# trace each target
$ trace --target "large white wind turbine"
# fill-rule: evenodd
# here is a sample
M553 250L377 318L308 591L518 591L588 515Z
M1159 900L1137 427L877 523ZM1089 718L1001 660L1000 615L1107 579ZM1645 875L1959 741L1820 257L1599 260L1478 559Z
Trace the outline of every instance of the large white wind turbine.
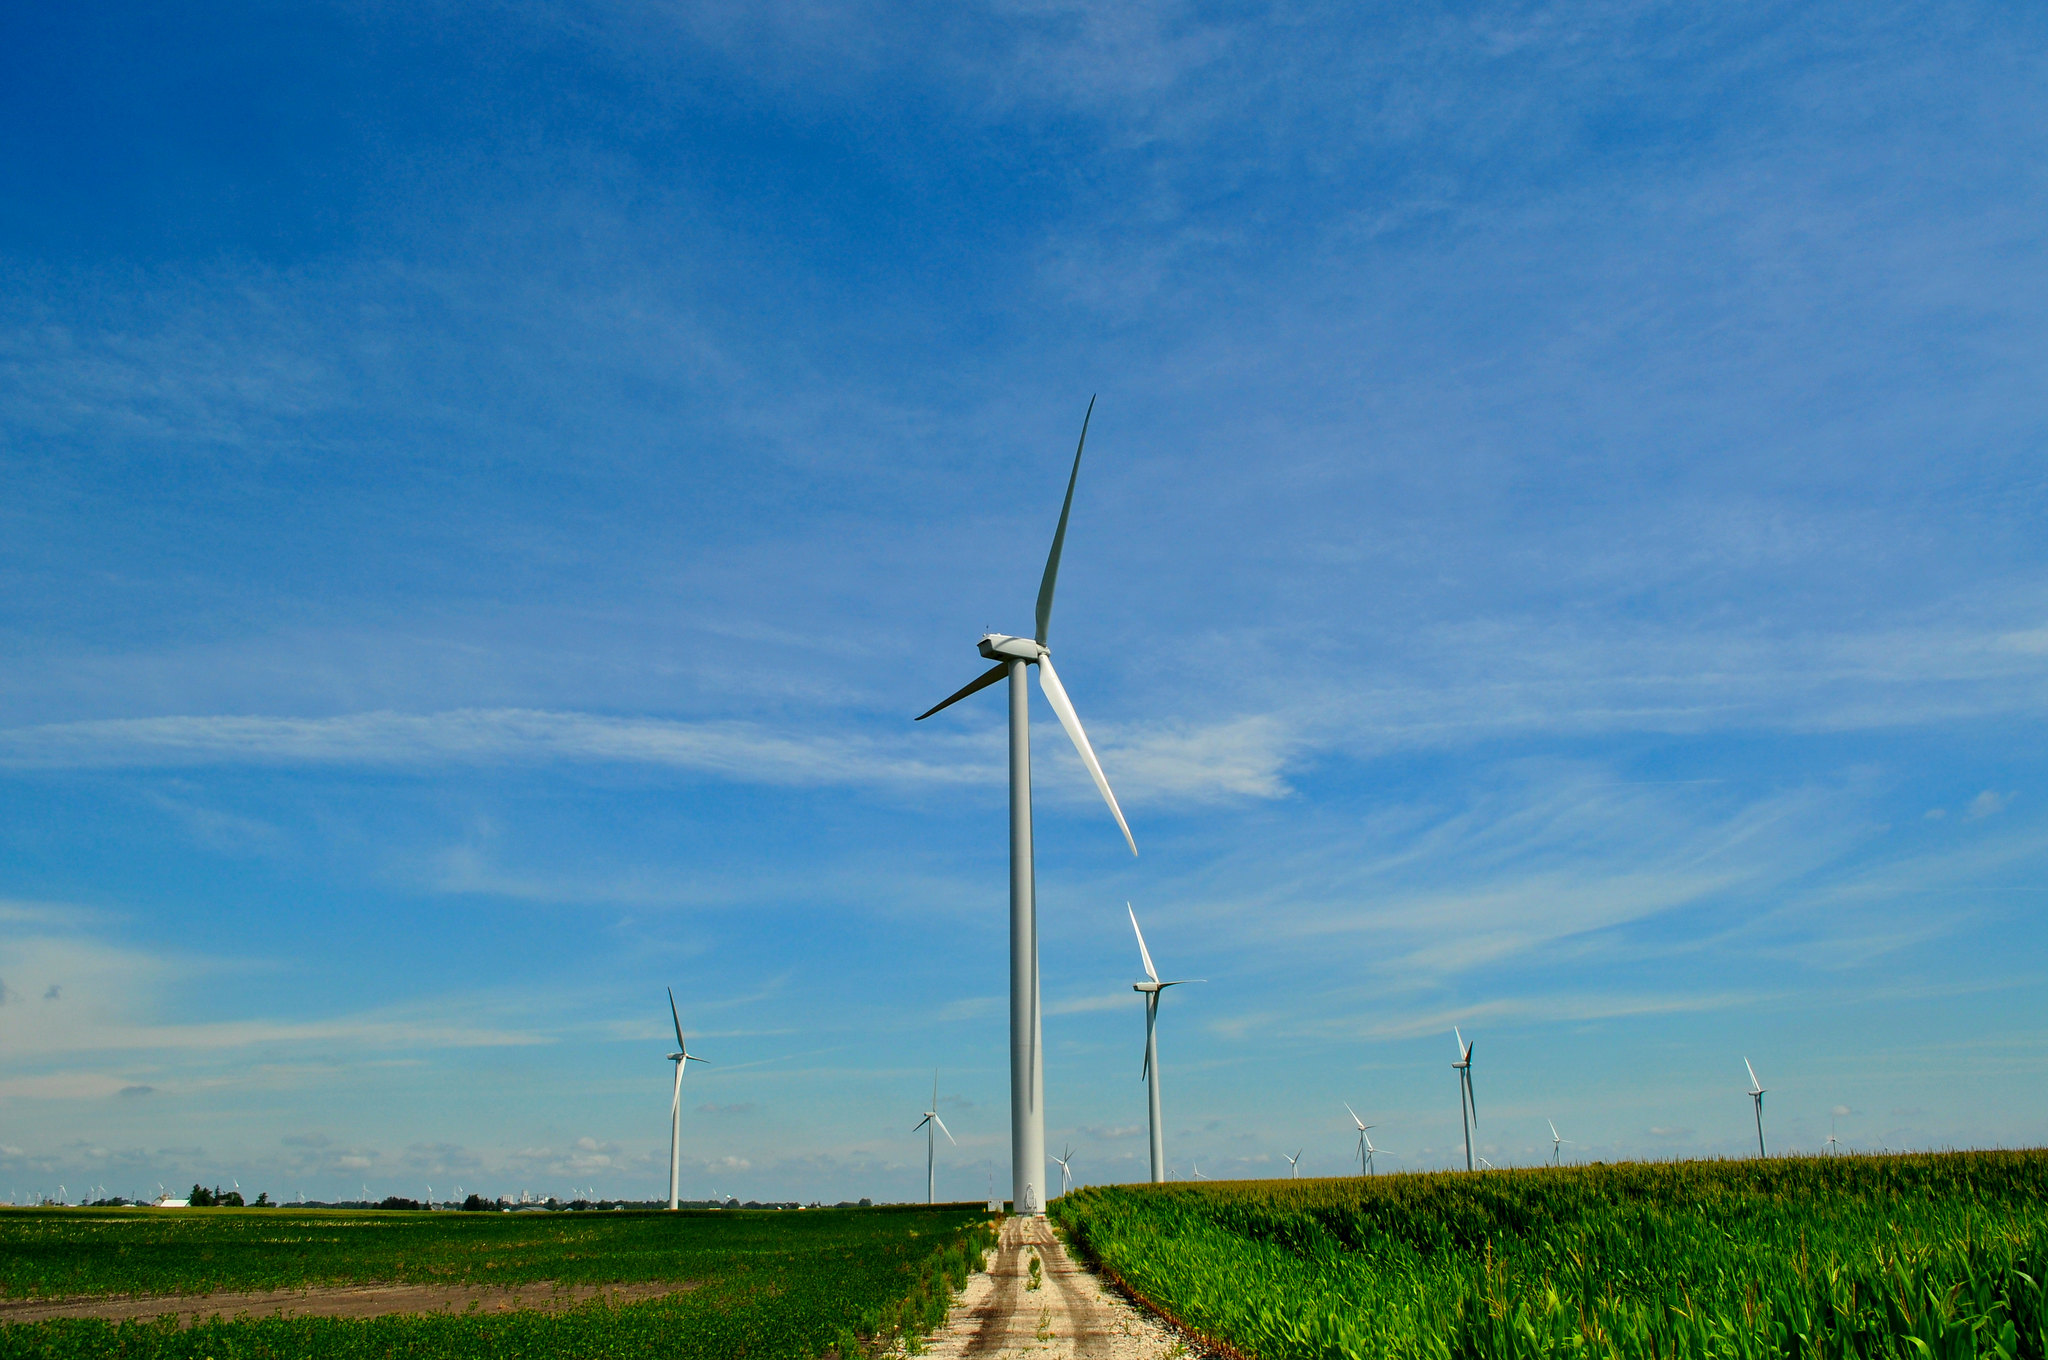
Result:
M1476 1125L1476 1102L1473 1096L1471 1076L1472 1044L1463 1040L1461 1031L1454 1027L1460 1058L1453 1066L1459 1072L1461 1110L1461 1123L1464 1127L1464 1131L1467 1171L1473 1170L1472 1133Z
M1744 1057L1745 1065L1751 1081L1751 1088L1749 1093L1753 1099L1758 1136L1760 1157L1767 1157L1761 1116L1763 1105L1763 1097L1767 1090L1761 1086L1748 1059Z
M1561 1145L1572 1141L1562 1139L1557 1130L1553 1121L1545 1120L1549 1126L1553 1137L1553 1166L1561 1164Z
M1070 1189L1072 1182L1070 1163L1073 1151L1069 1145L1065 1153L1051 1159L1060 1166L1062 1179L1060 1192L1063 1196Z
M1357 1154L1361 1168L1361 1176L1371 1174L1373 1167L1372 1162L1373 1154L1377 1151L1372 1147L1367 1131L1374 1126L1364 1123L1353 1109L1345 1101L1345 1108L1352 1118L1358 1134Z
M935 1070L932 1104L917 1125L913 1126L913 1132L923 1128L928 1134L928 1204L935 1203L935 1130L945 1133L951 1143L957 1146L957 1142L943 1123L936 1109L938 1077Z
M1159 1086L1159 1070L1156 1046L1156 1024L1160 1000L1166 988L1188 982L1206 981L1199 979L1161 981L1151 959L1132 907L1126 902L1148 981L1133 984L1133 990L1144 995L1146 1008L1146 1044L1141 1078L1148 1081L1151 1180L1163 1184L1166 1178Z
M1009 681L1010 865L1010 1028L1013 1203L1018 1214L1041 1215L1045 1207L1035 1181L1045 1166L1042 1053L1030 779L1028 666L1037 665L1043 692L1136 855L1135 841L1051 661L1047 639L1057 576L1092 405L1091 399L1036 603L1033 639L990 633L979 640L980 654L996 664L958 691L919 716L920 721L1006 677Z
M1290 1165L1290 1179L1294 1179L1298 1178L1298 1162L1304 1150L1300 1150L1295 1154L1286 1158Z
M680 1120L680 1087L687 1061L708 1061L688 1052L673 997L672 987L668 992L678 1049L668 1056L675 1066L671 1113L671 1150L668 1207L672 1211L678 1209Z

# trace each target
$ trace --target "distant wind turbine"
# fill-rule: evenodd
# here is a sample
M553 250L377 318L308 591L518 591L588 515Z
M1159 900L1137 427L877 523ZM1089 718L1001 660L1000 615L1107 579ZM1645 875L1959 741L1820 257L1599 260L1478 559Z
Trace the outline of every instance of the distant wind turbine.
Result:
M1561 1160L1560 1153L1561 1145L1572 1141L1562 1139L1559 1135L1553 1121L1546 1120L1552 1133L1553 1139L1553 1165L1559 1165Z
M1092 405L1091 398L1036 603L1034 637L1028 639L993 633L983 635L978 644L981 655L996 664L918 718L919 722L1006 677L1009 681L1010 871L1010 1039L1013 1200L1018 1215L1041 1216L1044 1208L1035 1184L1045 1165L1040 988L1031 813L1028 668L1036 664L1043 692L1136 856L1135 841L1051 660L1047 641L1057 576Z
M1473 1095L1471 1069L1473 1045L1463 1040L1461 1030L1454 1028L1460 1059L1453 1065L1459 1074L1461 1110L1461 1120L1464 1130L1467 1171L1473 1170L1472 1133L1476 1125L1476 1101Z
M932 1105L912 1131L926 1130L928 1138L928 1204L935 1203L935 1138L934 1129L945 1133L951 1143L957 1146L957 1142L946 1128L936 1109L937 1101L937 1073L935 1069L933 1090Z
M1164 1183L1165 1165L1156 1038L1156 1027L1159 1004L1165 988L1204 979L1161 981L1151 958L1132 906L1126 903L1148 981L1133 984L1133 990L1144 995L1146 1010L1146 1043L1141 1078L1148 1080L1148 1094L1151 1178L1154 1183Z
M1199 1169L1198 1159L1192 1163L1194 1171L1194 1175L1197 1180L1209 1180L1210 1178L1201 1173Z
M1836 1155L1839 1151L1839 1144L1836 1136L1837 1118L1831 1114L1831 1131L1826 1143L1829 1155Z
M1069 1162L1074 1152L1069 1144L1065 1153L1052 1159L1060 1166L1062 1179L1060 1192L1063 1196L1070 1189L1072 1182Z
M1748 1060L1745 1056L1745 1066L1751 1079L1751 1089L1749 1093L1753 1099L1758 1136L1760 1157L1767 1157L1762 1120L1763 1097L1766 1093L1766 1089L1762 1087Z
M1346 1110L1352 1118L1358 1134L1357 1154L1361 1168L1361 1176L1371 1174L1372 1165L1371 1160L1372 1152L1367 1132L1373 1125L1366 1124L1348 1104L1344 1102Z
M675 1067L671 1114L671 1148L668 1209L673 1211L679 1208L680 1085L688 1061L706 1062L706 1060L688 1052L671 987L668 991L674 1029L678 1044L677 1051L667 1055Z
M1300 1150L1295 1154L1286 1158L1290 1165L1290 1179L1294 1179L1298 1178L1298 1162L1304 1150Z

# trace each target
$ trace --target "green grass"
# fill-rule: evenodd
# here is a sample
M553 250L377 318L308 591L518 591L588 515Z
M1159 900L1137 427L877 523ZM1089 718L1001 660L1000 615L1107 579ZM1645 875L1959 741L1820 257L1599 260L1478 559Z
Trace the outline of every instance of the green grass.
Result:
M617 1307L594 1303L557 1314L343 1319L263 1319L205 1324L183 1331L164 1324L65 1320L0 1327L0 1356L180 1358L391 1357L747 1357L762 1360L851 1353L904 1331L917 1336L942 1320L950 1293L962 1285L994 1231L978 1207L932 1209L507 1215L268 1210L25 1210L0 1212L0 1292L10 1297L253 1290L377 1282L460 1284L695 1282L689 1293Z
M1332 1180L1089 1188L1055 1200L1052 1214L1078 1246L1183 1323L1260 1360L1368 1356L1383 1360L1519 1360L1524 1357L1724 1358L1730 1360L1862 1358L2043 1360L2048 1350L2048 1152L2023 1152L1605 1166Z

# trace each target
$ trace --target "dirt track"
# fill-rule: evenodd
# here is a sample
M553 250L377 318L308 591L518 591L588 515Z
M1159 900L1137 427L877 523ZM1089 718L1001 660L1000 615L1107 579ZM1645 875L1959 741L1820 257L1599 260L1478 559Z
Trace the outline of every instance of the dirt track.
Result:
M1005 1221L997 1254L987 1273L973 1276L945 1325L929 1339L928 1354L938 1360L992 1360L996 1357L1042 1357L1049 1360L1148 1360L1185 1351L1176 1335L1160 1321L1136 1309L1093 1274L1073 1262L1045 1220L1013 1217ZM1031 1290L1029 1265L1034 1252L1042 1262L1042 1286Z
M114 1321L175 1315L182 1327L212 1317L310 1316L364 1318L395 1314L499 1313L518 1310L559 1311L598 1298L616 1306L694 1289L694 1284L662 1282L615 1285L557 1285L548 1281L515 1286L443 1286L398 1284L248 1292L222 1292L205 1295L103 1296L44 1299L0 1300L0 1324L36 1322L59 1318L100 1318Z

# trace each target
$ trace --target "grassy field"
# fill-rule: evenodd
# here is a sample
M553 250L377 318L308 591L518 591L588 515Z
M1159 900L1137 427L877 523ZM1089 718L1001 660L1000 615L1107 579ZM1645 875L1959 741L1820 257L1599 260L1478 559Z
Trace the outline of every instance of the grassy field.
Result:
M183 1331L161 1324L65 1320L0 1327L0 1357L279 1357L664 1357L769 1360L853 1352L857 1341L926 1330L943 1318L948 1292L962 1283L993 1231L978 1206L928 1209L507 1215L268 1210L0 1210L0 1293L8 1297L278 1289L377 1282L448 1284L696 1282L688 1293L617 1307L593 1304L556 1314L521 1313L490 1316L266 1319L205 1324Z
M1074 1242L1164 1311L1249 1356L1456 1360L1558 1357L1848 1358L2042 1360L2048 1349L2048 1152L2023 1152L1602 1166L1479 1173L1084 1189L1054 1201L1053 1216Z

